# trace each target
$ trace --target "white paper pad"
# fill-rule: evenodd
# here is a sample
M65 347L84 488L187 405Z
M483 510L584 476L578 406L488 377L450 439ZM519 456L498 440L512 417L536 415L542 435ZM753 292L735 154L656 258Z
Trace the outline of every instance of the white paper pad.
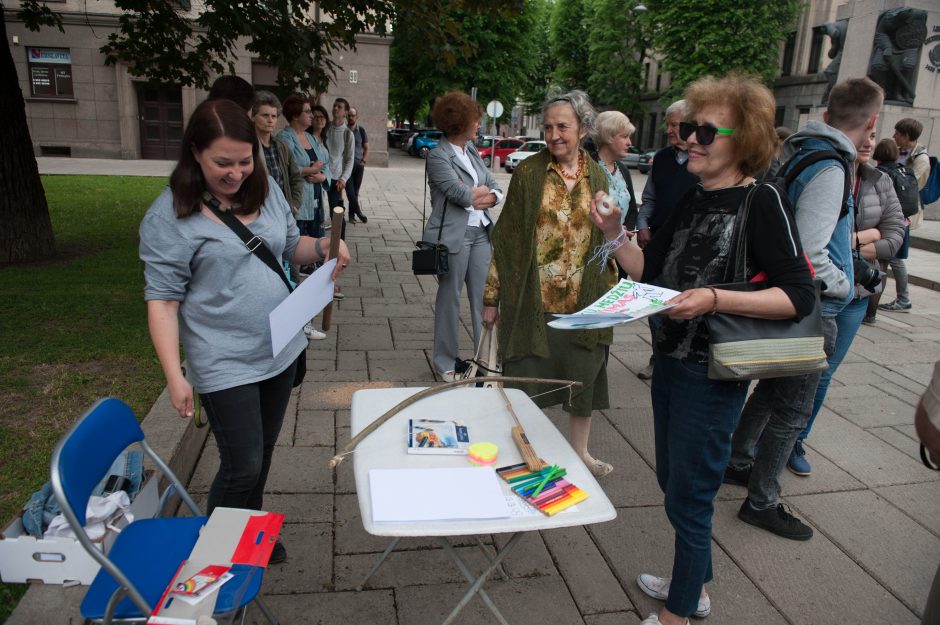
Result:
M337 261L333 259L325 263L306 279L283 301L268 315L272 339L272 351L275 358L303 327L308 322L332 301L334 285L332 274Z
M374 469L369 471L373 523L400 523L429 521L508 518L510 513L498 479L493 469L486 467L476 468L391 469Z

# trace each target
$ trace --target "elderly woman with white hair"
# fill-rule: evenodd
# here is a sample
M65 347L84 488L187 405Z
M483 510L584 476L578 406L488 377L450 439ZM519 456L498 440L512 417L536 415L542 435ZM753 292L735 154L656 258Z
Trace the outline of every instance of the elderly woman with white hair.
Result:
M573 313L592 303L614 285L618 273L613 263L588 262L604 241L603 233L590 222L590 200L597 191L609 191L608 179L603 169L579 146L592 128L596 114L585 93L576 90L548 101L542 108L546 149L522 161L513 175L501 215L490 235L494 248L484 291L483 323L490 328L499 320L498 332L500 352L505 375L575 380L584 383L570 394L568 389L555 390L534 399L541 408L561 404L570 417L570 442L596 477L610 473L614 467L591 456L588 447L592 410L609 408L606 362L613 334L611 329L567 331L547 327L553 313ZM531 395L545 390L532 384L518 386Z
M632 228L637 215L637 208L630 173L624 161L628 153L628 148L632 145L631 136L635 132L635 127L626 115L618 111L606 111L598 114L592 136L597 147L597 160L607 175L609 186L609 194L622 210L622 223L627 221L628 216L632 216L633 223L627 225Z

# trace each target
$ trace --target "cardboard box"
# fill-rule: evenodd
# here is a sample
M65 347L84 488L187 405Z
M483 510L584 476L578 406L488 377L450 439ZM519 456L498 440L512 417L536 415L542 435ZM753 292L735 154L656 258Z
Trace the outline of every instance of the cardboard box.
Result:
M19 583L36 582L50 584L79 584L90 585L101 566L75 539L63 537L37 539L25 532L21 518L17 517L3 532L3 538L0 542L0 580L7 583ZM153 517L157 511L159 503L158 477L151 474L129 508L135 520ZM108 552L116 537L116 532L110 529L96 545ZM121 529L129 523L122 517L113 524Z

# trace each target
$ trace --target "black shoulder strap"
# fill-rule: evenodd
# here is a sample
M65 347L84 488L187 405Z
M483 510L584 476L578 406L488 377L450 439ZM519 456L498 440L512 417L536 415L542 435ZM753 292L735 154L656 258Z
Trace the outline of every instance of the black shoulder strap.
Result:
M276 273L283 281L290 292L294 291L280 264L267 246L262 238L255 235L243 224L236 217L230 210L222 210L219 200L207 192L203 197L204 202L216 216L236 234L250 251Z
M752 197L762 183L755 182L747 189L745 197L738 209L730 245L730 252L733 256L726 265L724 283L746 282L748 271L747 263L748 259L747 233L746 229L750 211Z
M425 161L424 176L423 203L422 212L422 226L427 223L426 220L426 204L428 192L428 163L426 157ZM447 204L445 200L444 209L442 213L437 242L439 244L441 241L444 222L447 210Z
M794 159L799 153L790 158L781 168L781 172L786 172L783 182L784 189L789 190L789 186L805 169L818 162L826 160L835 160L841 165L844 171L844 187L840 213L840 218L848 214L848 198L851 192L851 172L848 164L842 156L833 150L818 150L802 158L788 171ZM796 210L795 204L792 210Z

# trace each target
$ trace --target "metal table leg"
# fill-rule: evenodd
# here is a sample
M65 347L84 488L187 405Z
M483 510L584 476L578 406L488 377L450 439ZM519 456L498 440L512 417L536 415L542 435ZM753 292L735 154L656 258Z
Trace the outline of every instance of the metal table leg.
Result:
M498 551L488 567L476 578L444 536L438 538L444 548L451 556L458 568L468 581L472 581L472 584L444 622L443 625L450 625L459 613L472 598L476 594L480 594L481 598L490 609L502 625L509 625L506 620L482 587L488 577L501 566L502 560L511 552L522 536L522 532L514 533L502 550Z
M491 553L489 546L485 544L481 537L477 534L476 540L481 551L486 558L488 562L492 563L494 557ZM501 563L496 570L504 581L508 581L509 577ZM498 555L498 549L494 549L496 552Z
M391 542L385 550L376 561L371 569L365 577L356 588L356 591L361 591L368 580L378 569L388 556L398 544L401 538L396 536Z

